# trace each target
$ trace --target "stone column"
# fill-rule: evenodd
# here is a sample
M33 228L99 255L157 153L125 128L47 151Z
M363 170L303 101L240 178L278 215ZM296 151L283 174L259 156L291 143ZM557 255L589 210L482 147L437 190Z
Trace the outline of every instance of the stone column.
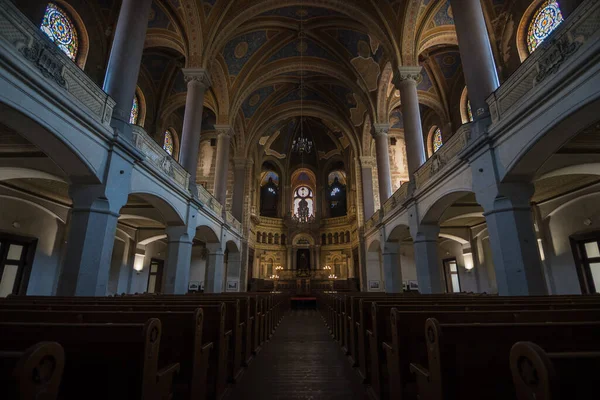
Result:
M253 278L257 279L261 277L261 258L260 254L257 254L255 258L255 262L253 268Z
M193 240L193 233L185 226L173 226L166 229L168 243L164 277L163 292L167 294L185 294L188 290L192 252ZM195 233L195 226L193 230Z
M223 292L225 275L224 256L224 252L219 243L214 244L207 244L207 248L209 252L206 267L205 290L206 293L219 293Z
M190 190L195 198L197 195L196 177L198 165L199 148L201 132L203 108L203 104L205 92L211 85L210 77L206 69L184 69L183 71L187 85L187 91L181 143L179 160L181 165L187 170L190 175Z
M450 0L456 30L463 69L473 116L475 121L489 116L489 109L485 99L499 87L499 81L483 12L480 0Z
M40 27L43 21L46 9L49 2L48 0L28 0L24 1L20 0L13 0L19 10L27 17L31 20L36 27Z
M106 192L106 188L99 186L84 186L72 185L70 189L70 195L73 201L73 207L69 213L67 244L57 289L57 296L105 296L107 292L109 273L120 208L126 203L127 194L123 193L114 197Z
M388 138L389 124L374 124L372 134L376 143L377 164L380 199L381 207L384 203L392 194L392 186L389 153L389 140Z
M394 83L396 87L400 92L404 125L404 129L409 177L411 181L414 181L414 173L426 160L425 141L423 136L417 91L417 83L420 76L421 66L408 66L406 67L399 67L394 78Z
M238 221L242 222L243 218L244 201L246 197L245 187L247 172L253 163L252 159L242 158L234 158L234 184L232 206L232 214Z
M491 189L485 194L481 194L477 197L484 210L488 230L499 295L508 296L539 295L547 295L547 289L544 274L542 268L533 221L530 199L534 192L533 184L526 183L511 183L509 184L499 184L497 190Z
M373 183L373 175L372 171L375 161L373 157L365 156L360 157L361 171L362 186L363 196L363 204L364 220L366 221L371 218L375 211L374 208Z
M228 125L217 125L215 128L218 134L217 145L214 192L215 197L224 207L226 204L226 198L227 182L229 163L229 157L230 141L233 136L233 129Z
M297 249L294 245L292 248L292 268L293 270L297 270Z
M227 271L227 276L226 281L238 281L238 291L242 291L241 286L241 272L242 258L240 252L229 252L228 256Z
M113 112L111 125L121 131L127 133L131 110L135 94L142 57L152 0L123 0L120 11L104 80L103 90L115 100L116 104Z
M445 291L442 284L440 263L438 257L438 245L437 241L440 228L436 225L420 225L415 233L412 233L415 256L415 260L419 290L423 294L431 294L444 293Z
M399 293L403 292L402 279L402 275L399 252L399 243L386 243L382 255L385 289L385 293Z

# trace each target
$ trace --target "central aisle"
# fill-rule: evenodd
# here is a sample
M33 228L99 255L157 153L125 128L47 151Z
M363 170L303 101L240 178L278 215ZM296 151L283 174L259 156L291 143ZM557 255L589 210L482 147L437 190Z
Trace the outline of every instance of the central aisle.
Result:
M270 342L265 345L239 382L233 389L227 399L296 400L343 400L362 400L368 398L358 376L352 369L339 347L332 339L323 321L317 311L303 310L299 311L290 311L283 319Z

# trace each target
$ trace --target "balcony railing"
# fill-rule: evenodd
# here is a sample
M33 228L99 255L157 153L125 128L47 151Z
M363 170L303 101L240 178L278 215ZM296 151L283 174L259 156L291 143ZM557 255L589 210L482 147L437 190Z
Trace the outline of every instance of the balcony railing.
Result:
M344 225L346 225L349 223L349 219L347 215L345 216L331 218L327 218L322 220L324 226L329 227Z
M566 68L574 66L568 60L585 47L598 41L600 36L600 3L596 0L585 0L536 50L523 63L514 74L487 99L493 124L497 123L510 113L514 112L527 112L521 106L537 98L544 99L547 92L554 87L544 87L543 83L551 76Z
M216 214L220 217L222 215L223 207L217 200L217 199L208 192L202 185L197 185L198 193L198 198L200 202L210 209Z
M179 164L158 144L151 138L141 126L134 125L133 128L133 140L134 146L144 154L146 161L158 169L172 179L177 184L185 190L189 190L189 173Z
M424 184L441 171L451 165L455 165L454 161L458 159L457 155L465 148L466 148L470 137L471 124L463 124L457 131L448 141L415 172L415 181L417 189L421 188Z
M241 233L242 229L242 225L229 211L227 212L226 213L226 222L235 230Z
M64 99L73 101L80 104L81 109L99 123L110 129L110 122L115 102L99 87L65 54L36 26L17 9L13 2L6 0L0 0L0 48L4 53L9 55L13 52L12 62L26 62L42 74L51 88L56 92L55 98L59 100Z

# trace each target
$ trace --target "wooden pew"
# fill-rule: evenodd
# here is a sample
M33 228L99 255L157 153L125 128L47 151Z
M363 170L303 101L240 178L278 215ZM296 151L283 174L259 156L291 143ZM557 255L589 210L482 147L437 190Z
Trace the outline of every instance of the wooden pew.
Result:
M161 367L158 360L162 331L161 321L157 319L149 319L145 324L75 324L53 323L0 323L0 348L7 350L16 350L33 345L43 339L59 342L65 350L65 368L59 391L59 398L64 399L123 399L166 400L171 398L174 375L179 371L179 364L173 364Z
M12 349L8 351L0 350L0 386L3 398L18 400L55 400L57 397L65 363L64 350L61 345L55 342L39 342L24 350Z
M442 323L451 322L457 322L468 323L479 322L485 323L494 322L514 323L519 322L574 321L589 321L600 320L600 305L597 309L541 310L524 310L520 309L491 311L489 310L453 311L433 309L414 311L402 310L401 306L380 306L373 302L375 310L372 314L378 320L372 324L373 331L369 334L370 342L369 351L371 355L371 385L376 398L411 398L411 394L415 394L415 378L410 372L410 363L426 363L427 357L425 350L426 343L422 333L423 326L428 318L435 318Z
M509 355L512 345L518 341L534 341L551 352L600 351L600 322L518 323L514 324L498 323L456 324L442 324L434 318L429 318L426 323L424 333L427 344L428 366L426 367L418 363L411 363L411 369L417 376L418 393L420 400L462 399L460 400L501 399L514 399L516 395L509 366Z
M210 331L203 337L204 326L209 324L213 327L222 327L225 316L224 304L212 306L205 306L189 312L185 311L140 311L136 312L120 311L69 311L13 310L0 308L0 320L7 322L82 323L143 323L151 318L157 318L161 321L163 329L159 354L159 364L167 364L179 362L181 367L180 373L176 377L174 394L176 399L205 399L207 394L207 376L210 360L211 350L215 345L214 341L202 342L212 335ZM210 338L216 341L223 332ZM213 357L215 366L218 365L217 357Z
M598 391L597 381L600 368L600 351L555 352L549 353L533 342L518 342L511 348L510 357L510 367L517 398L517 400L531 400L587 399Z

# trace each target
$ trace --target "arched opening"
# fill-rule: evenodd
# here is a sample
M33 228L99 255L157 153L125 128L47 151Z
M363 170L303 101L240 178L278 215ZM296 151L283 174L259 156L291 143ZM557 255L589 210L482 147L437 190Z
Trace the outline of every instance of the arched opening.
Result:
M429 156L430 157L438 151L443 145L443 138L441 130L437 125L433 125L430 129L427 138L427 148Z
M89 47L89 40L86 28L81 18L72 6L63 1L56 1L47 4L43 19L40 28L50 39L63 52L82 69L84 69L87 58Z
M524 61L532 52L536 50L543 41L564 21L558 0L537 0L532 2L523 15L517 30L517 48L521 61Z
M274 167L271 163L265 162L263 165L263 171L261 172L260 193L260 215L268 217L275 218L279 215L279 205L280 191L279 187L280 183L280 175L276 172Z
M346 173L340 169L329 173L328 178L327 196L329 209L329 216L333 218L347 215L347 188Z

